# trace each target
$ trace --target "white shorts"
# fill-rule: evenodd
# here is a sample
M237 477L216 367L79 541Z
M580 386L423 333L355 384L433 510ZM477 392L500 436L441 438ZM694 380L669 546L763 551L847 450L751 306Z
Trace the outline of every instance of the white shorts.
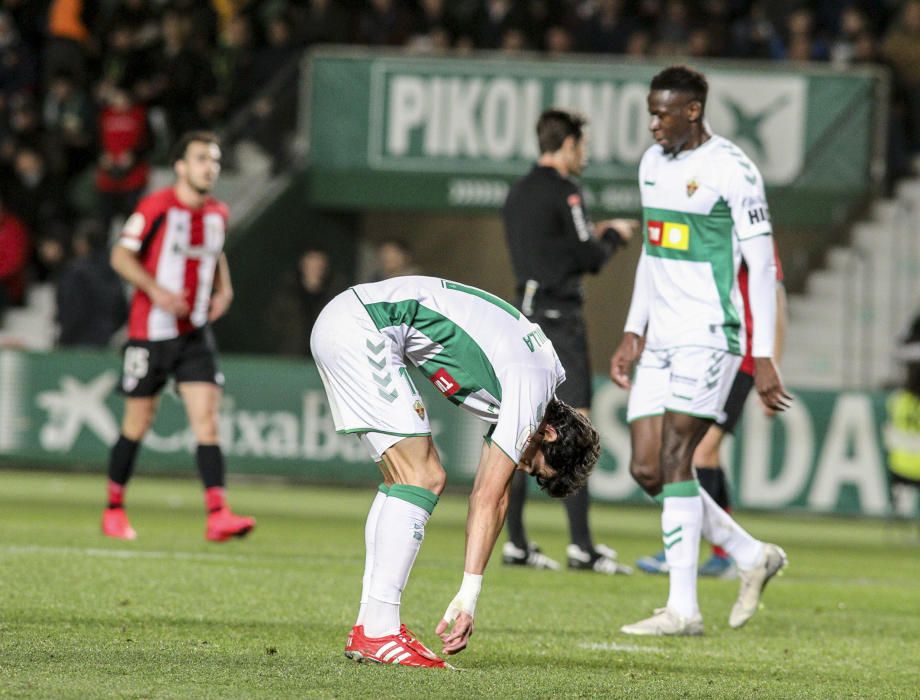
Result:
M431 435L426 407L408 373L402 350L390 338L379 331L353 291L347 290L334 298L321 312L314 326L311 337L311 350L325 388L336 430L343 434L358 434L375 461L379 462L387 449L405 437Z
M639 359L628 400L627 421L631 422L642 417L662 415L666 410L711 419L719 423L725 419L725 403L743 358L723 350L694 346L687 346L661 350L645 349Z

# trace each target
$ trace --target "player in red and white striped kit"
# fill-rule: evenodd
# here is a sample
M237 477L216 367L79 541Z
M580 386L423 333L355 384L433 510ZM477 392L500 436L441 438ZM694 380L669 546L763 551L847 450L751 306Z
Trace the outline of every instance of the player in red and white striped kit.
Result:
M144 197L126 222L117 244L112 248L111 265L122 278L134 286L120 387L126 398L120 436L111 450L108 474L108 503L101 526L105 535L122 539L137 538L124 511L124 489L132 474L140 443L155 418L159 394L170 376L174 378L197 443L196 461L205 489L208 540L220 541L245 535L255 526L255 519L232 514L224 499L225 465L219 442L218 419L223 377L218 367L216 345L209 324L225 314L234 296L223 246L228 217L227 206L209 194L220 174L220 149L217 137L209 132L188 132L177 143L174 160L175 184Z

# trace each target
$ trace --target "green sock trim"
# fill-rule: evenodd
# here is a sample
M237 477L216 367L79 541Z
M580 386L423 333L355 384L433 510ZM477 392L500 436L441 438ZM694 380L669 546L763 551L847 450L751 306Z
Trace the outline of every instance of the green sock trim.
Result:
M389 488L388 498L398 498L422 508L431 514L438 502L439 498L436 494L424 488L411 485L395 484Z
M379 492L385 494L383 495L388 495L391 487L389 487L384 483L382 483L378 485L378 490Z
M660 505L663 505L664 501L664 493L659 493L659 494L653 497L653 500Z
M665 498L672 497L692 497L699 496L699 482L694 478L693 480L665 484L661 495Z

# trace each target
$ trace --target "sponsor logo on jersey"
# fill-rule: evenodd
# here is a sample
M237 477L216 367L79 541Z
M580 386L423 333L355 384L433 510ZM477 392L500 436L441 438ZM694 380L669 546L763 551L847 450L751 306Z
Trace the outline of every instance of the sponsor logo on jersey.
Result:
M689 250L690 234L689 225L672 222L649 221L647 225L648 239L649 244L655 246L669 249L680 250Z
M530 424L520 431L515 444L516 449L520 453L524 452L537 426L533 424Z
M222 247L202 245L183 245L177 242L173 247L173 252L191 259L199 259L218 256L222 251Z
M567 197L567 202L572 212L573 220L579 240L583 242L587 241L592 237L587 228L587 224L581 204L581 197L577 194L572 194Z
M429 379L434 385L445 397L449 397L456 393L460 388L459 383L443 368L439 368Z
M423 404L417 399L414 403L413 407L415 411L418 415L421 420L424 420L425 416L425 408Z
M691 178L686 184L687 198L692 197L695 192L699 189L699 183L695 178Z

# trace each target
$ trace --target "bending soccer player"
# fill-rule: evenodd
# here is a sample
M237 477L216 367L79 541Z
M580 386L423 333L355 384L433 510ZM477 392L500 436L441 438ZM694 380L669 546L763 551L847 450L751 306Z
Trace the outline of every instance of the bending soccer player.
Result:
M611 361L611 379L630 390L628 409L632 446L631 473L644 490L662 503L662 532L670 582L668 603L649 618L622 628L623 633L639 635L698 635L704 631L697 599L697 568L701 535L726 550L738 566L742 589L728 619L732 628L743 626L756 612L764 587L786 564L785 552L775 545L761 542L746 532L700 487L691 467L694 451L712 424L724 419L725 404L745 351L744 316L737 275L742 259L748 267L755 387L767 408L784 411L790 401L773 360L776 302L776 277L771 225L761 174L743 152L731 142L708 131L703 118L708 86L704 75L682 66L673 66L653 77L648 102L650 129L656 142L643 156L638 172L646 233L623 339ZM640 338L646 338L640 357ZM629 377L637 359L634 380Z
M530 473L550 496L563 497L583 486L599 456L599 436L586 418L554 396L566 376L553 347L539 327L506 302L482 290L441 279L409 276L353 287L334 298L321 313L311 335L311 350L325 387L337 432L357 434L381 469L383 479L368 514L365 530L366 557L359 614L345 647L345 655L353 660L424 667L446 667L445 661L429 650L400 621L400 598L425 535L425 526L445 485L446 475L432 440L426 408L406 369L409 363L418 367L446 398L492 425L484 444L469 504L464 574L460 589L437 626L445 654L456 654L468 645L484 571L505 517L510 481L516 469Z

